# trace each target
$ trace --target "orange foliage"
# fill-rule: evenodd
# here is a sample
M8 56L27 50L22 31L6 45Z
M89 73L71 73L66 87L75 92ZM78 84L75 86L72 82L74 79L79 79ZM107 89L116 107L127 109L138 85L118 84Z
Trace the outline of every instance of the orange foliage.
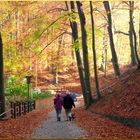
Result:
M109 138L139 138L140 136L139 126L140 126L139 122L140 118L140 96L139 92L140 86L139 84L140 74L139 72L135 72L128 76L129 75L121 80L119 79L116 84L112 87L112 92L108 94L107 90L103 91L102 94L102 98L97 102L95 101L91 107L87 110L86 111L83 107L79 108L75 111L76 115L76 120L78 124L89 132L89 137L104 138L104 137Z

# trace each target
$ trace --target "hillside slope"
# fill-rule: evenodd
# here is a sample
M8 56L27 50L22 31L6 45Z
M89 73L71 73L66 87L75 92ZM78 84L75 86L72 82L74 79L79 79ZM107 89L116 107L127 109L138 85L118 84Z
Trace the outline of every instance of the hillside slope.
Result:
M122 78L110 88L112 92L108 92L108 90L106 90L102 91L102 97L99 101L95 101L91 107L87 110L86 110L82 107L76 110L75 112L77 117L76 119L77 123L89 132L90 137L95 137L100 138L98 137L129 138L139 138L140 136L140 86L139 82L140 76L140 72L135 72L130 75L128 75L122 79Z

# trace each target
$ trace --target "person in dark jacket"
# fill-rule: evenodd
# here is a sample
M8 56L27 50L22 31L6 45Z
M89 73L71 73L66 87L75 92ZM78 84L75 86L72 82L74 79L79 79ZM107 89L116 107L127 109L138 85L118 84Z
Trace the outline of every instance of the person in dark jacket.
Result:
M70 120L70 122L72 118L72 114L71 111L74 106L75 109L75 105L74 102L72 98L68 93L64 98L63 101L63 106L65 110L66 114L67 121Z

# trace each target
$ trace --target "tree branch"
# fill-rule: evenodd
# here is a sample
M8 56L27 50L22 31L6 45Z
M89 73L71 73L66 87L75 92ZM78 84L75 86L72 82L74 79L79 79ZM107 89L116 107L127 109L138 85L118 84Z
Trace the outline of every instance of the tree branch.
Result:
M99 10L97 8L93 10L96 11L100 13L108 23L108 20L104 14Z
M68 31L65 31L63 32L56 37L43 48L38 55L39 55L49 46L58 38L67 32ZM36 55L36 54L35 53L35 55Z
M47 13L49 13L61 11L66 11L66 9L62 8L54 8L47 11Z
M129 33L126 33L122 31L114 31L115 34L120 34L129 35Z

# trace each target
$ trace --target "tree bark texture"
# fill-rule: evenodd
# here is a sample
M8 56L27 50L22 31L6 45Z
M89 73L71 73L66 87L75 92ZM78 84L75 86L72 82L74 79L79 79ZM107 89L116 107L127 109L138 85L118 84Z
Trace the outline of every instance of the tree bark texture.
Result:
M87 35L85 27L86 21L84 13L82 9L82 3L79 1L75 2L77 3L78 13L80 21L81 28L82 38L82 45L83 57L83 61L85 73L85 80L86 86L87 92L86 90L87 98L87 106L90 106L91 105L93 100L92 98L91 91L90 77L90 73L89 69L90 71L89 67L88 54L87 39Z
M90 1L90 8L91 18L92 32L92 45L93 55L94 69L94 73L95 77L93 78L95 78L96 90L98 99L99 99L101 95L100 96L99 83L98 78L97 67L96 56L95 41L94 25L93 10L92 1Z
M85 107L87 108L87 102L86 91L86 87L84 79L83 68L83 66L80 53L79 48L78 46L76 49L75 47L75 52L77 65L80 79L80 83L82 88L82 92L83 94ZM76 42L79 46L78 35L78 31L77 22L75 20L71 20L73 21L70 21L70 25L72 30L72 37L75 45ZM73 1L70 2L71 8L71 10L74 14L75 10L75 6ZM73 18L75 18L74 16Z
M130 43L131 57L131 63L132 65L136 65L137 63L135 52L134 47L134 40L135 42L133 35L134 35L133 32L134 34L133 30L134 32L133 18L134 3L134 2L129 1L131 2L129 2L130 7L129 14L130 18L129 27L129 37Z
M140 16L139 18L139 49L140 47ZM137 68L139 71L140 67L140 63L138 63L138 66ZM140 60L139 59L139 61L140 61Z
M103 1L104 6L106 11L108 22L108 30L110 42L110 46L112 55L112 62L114 69L115 75L119 76L120 74L120 69L119 68L117 56L115 48L113 35L112 26L112 17L110 7L110 5L108 1Z
M4 76L3 67L4 69L3 64L3 47L1 33L0 34L0 114L4 113L5 111L5 100L4 85ZM6 115L2 115L1 118L2 118Z

